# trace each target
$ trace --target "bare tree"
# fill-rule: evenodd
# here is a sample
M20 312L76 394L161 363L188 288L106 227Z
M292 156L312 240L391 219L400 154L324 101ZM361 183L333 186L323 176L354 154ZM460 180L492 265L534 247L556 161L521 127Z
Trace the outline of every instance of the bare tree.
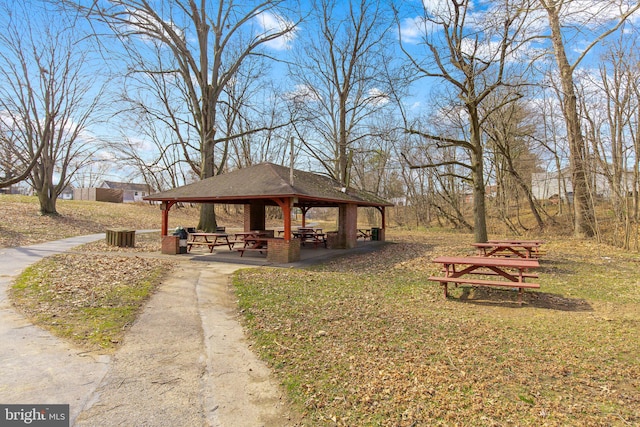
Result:
M73 22L61 17L54 18L42 4L34 5L27 2L19 6L15 4L3 9L3 31L0 35L0 110L0 120L3 129L10 129L12 152L24 169L20 176L28 175L28 180L38 195L41 214L57 214L55 201L76 172L91 161L91 155L96 148L86 131L94 116L103 88L95 84L95 71L88 68L89 64L87 46L83 45L81 37Z
M638 67L638 58L635 47L635 41L623 36L603 54L599 66L599 75L593 75L583 84L577 87L581 90L580 104L581 114L584 118L585 139L591 149L594 164L594 184L599 184L601 188L592 187L595 193L612 200L612 217L616 222L612 237L613 243L629 249L631 241L633 207L628 196L637 184L628 171L633 169L634 153L632 137L637 131L638 124L633 122L638 106L638 101L633 88L640 77ZM598 181L595 177L604 177L606 184Z
M2 170L4 175L0 178L0 188L5 188L24 181L29 177L34 167L38 164L42 150L45 148L45 144L40 143L36 150L31 154L20 149L19 143L14 136L15 130L5 129L6 123L0 120L0 124L3 128L0 131L0 170Z
M94 1L90 5L76 0L63 0L90 17L109 26L120 39L127 51L131 73L139 73L145 76L164 75L164 84L180 87L170 93L173 97L166 99L159 93L156 101L165 107L164 117L170 128L176 132L176 140L184 145L184 154L190 149L192 142L186 135L192 133L197 135L197 158L189 158L190 167L203 179L213 176L224 169L220 156L216 156L216 148L239 135L220 135L219 103L223 100L225 87L232 83L243 63L254 55L267 55L262 48L267 44L292 35L297 24L284 16L289 12L285 7L292 1L270 0L243 2L231 0L214 1L210 0L166 0L158 3L145 0L115 0L99 5ZM199 227L211 231L217 226L212 205L202 204Z
M194 180L197 176L191 169L182 167L184 161L183 146L175 140L176 134L165 127L161 121L154 119L154 115L148 111L144 113L135 109L125 116L132 119L129 123L136 123L139 133L135 135L130 132L123 133L118 141L109 143L105 148L118 163L121 167L131 171L131 178L135 177L141 179L153 189L157 191L161 191L177 187ZM140 113L136 116L132 113Z
M334 0L313 0L311 4L312 12L309 22L311 26L305 38L301 40L302 46L290 71L298 89L292 96L298 116L303 116L297 127L297 135L305 146L309 155L321 163L328 174L346 186L350 185L351 163L353 146L370 135L369 117L386 106L387 80L390 58L388 39L391 21L387 18L383 3L378 0L352 0L345 2Z
M231 168L242 168L256 163L268 161L284 165L289 148L290 119L287 115L287 107L281 90L272 84L271 80L267 75L270 69L264 60L251 61L245 63L232 85L228 85L225 89L226 99L221 106L222 128L225 135L238 135L226 141L224 152Z
M593 236L595 232L595 218L593 206L590 200L585 141L583 136L578 108L577 95L575 91L574 72L589 52L604 39L618 30L630 16L640 8L640 3L627 7L628 3L624 1L612 1L608 0L592 3L598 7L596 11L590 13L584 10L582 3L570 0L537 0L547 14L554 54L558 68L561 85L562 109L567 131L570 154L570 161L574 198L574 235L579 236ZM567 34L573 30L569 25L574 24L589 27L594 23L600 24L602 31L594 37L575 59L571 62L567 54ZM621 12L612 18L610 12L612 7ZM570 19L571 15L582 15L577 22ZM576 32L583 35L582 28Z
M467 123L460 137L437 135L416 124L406 124L407 131L435 143L438 148L463 150L467 159L457 158L455 165L466 170L468 174L463 174L472 184L473 196L474 236L477 242L487 241L485 196L484 145L482 134L482 126L486 117L482 115L482 106L487 97L503 86L518 84L517 73L510 77L510 71L516 68L513 62L515 52L526 41L525 32L526 14L528 10L528 0L514 1L506 0L492 4L483 14L472 14L470 0L449 0L430 5L424 3L420 18L421 42L427 49L421 58L409 50L405 41L401 41L402 48L412 65L421 77L436 79L445 84L456 95L451 100L452 105L458 105L466 114ZM519 98L517 91L504 91L505 97L493 106L497 109ZM449 159L441 163L415 165L411 167L437 167L451 164Z
M547 73L543 80L539 98L533 102L536 113L535 118L537 125L537 130L533 137L537 147L532 144L532 150L536 151L536 155L542 160L541 167L546 177L539 182L539 188L534 195L541 202L546 203L546 199L553 197L558 206L558 214L562 214L570 199L569 194L573 190L569 187L570 183L564 171L564 166L568 161L569 157L565 134L563 133L564 127L564 120L562 116L560 102L558 97L559 89L551 74ZM556 183L553 187L557 189L557 193L549 194L542 187L547 186L543 183L548 181L549 173L554 170L558 172L555 177ZM551 87L552 91L544 90Z
M544 223L540 212L541 208L533 196L531 189L531 174L535 171L536 159L529 147L529 141L534 137L535 129L533 121L529 117L537 117L534 113L519 102L514 102L494 110L491 104L486 105L494 112L488 114L483 126L483 131L487 137L489 146L495 154L494 164L496 171L498 189L504 196L503 208L508 206L508 202L513 199L518 200L520 194L523 194L539 230L543 229ZM504 211L503 219L508 222L511 215ZM514 232L519 232L515 226L509 225ZM512 186L512 191L506 191ZM517 202L515 208L520 208ZM525 228L521 223L520 228Z

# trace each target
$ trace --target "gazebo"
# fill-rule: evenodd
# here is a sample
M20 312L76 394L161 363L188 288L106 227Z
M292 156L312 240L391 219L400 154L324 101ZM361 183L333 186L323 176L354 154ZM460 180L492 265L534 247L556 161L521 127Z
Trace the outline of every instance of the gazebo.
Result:
M282 209L284 222L284 232L282 237L269 242L269 250L268 257L276 262L294 262L300 259L300 242L296 239L292 239L291 226L291 210L295 207L302 211L302 222L304 227L306 213L313 207L338 207L338 229L334 248L352 248L356 246L357 236L357 207L374 207L381 213L381 226L378 236L379 240L384 240L385 220L385 207L393 205L370 193L350 188L343 187L336 181L324 176L270 163L259 164L209 178L180 187L147 196L144 200L161 202L162 220L162 236L167 236L169 212L172 206L177 203L211 203L244 204L244 230L265 230L265 206L278 206Z

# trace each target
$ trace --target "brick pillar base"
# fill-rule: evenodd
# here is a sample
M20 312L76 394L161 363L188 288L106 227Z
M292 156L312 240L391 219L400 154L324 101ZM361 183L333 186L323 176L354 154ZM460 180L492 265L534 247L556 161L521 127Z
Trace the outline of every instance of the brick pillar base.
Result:
M281 264L295 262L300 260L300 239L293 239L287 243L284 239L275 238L273 239L268 239L268 248L267 261Z
M345 205L340 205L338 213L338 240L336 248L344 248L349 249L357 247L357 205L349 204Z
M162 254L168 254L172 255L179 254L179 236L163 236L162 239L162 251L161 249Z

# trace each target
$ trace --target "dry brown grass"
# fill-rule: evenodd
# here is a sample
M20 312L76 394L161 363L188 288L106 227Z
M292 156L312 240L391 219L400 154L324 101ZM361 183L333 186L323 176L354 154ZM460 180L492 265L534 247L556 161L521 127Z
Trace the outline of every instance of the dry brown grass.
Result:
M438 285L424 280L438 269L430 261L435 255L470 254L471 235L440 231L408 232L389 229L386 237L393 242L375 253L342 258L316 269L244 269L235 280L241 310L255 345L285 385L290 399L299 406L304 426L342 425L419 426L425 425L524 426L623 426L640 425L640 256L588 241L549 235L540 276L541 290L524 294L525 307L517 307L515 291L465 288L452 291L452 298L445 301ZM107 227L159 228L160 215L157 207L67 202L60 204L61 217L39 217L34 201L0 197L0 239L2 247L102 231ZM56 258L50 269L66 272L62 279L45 269L64 296L61 302L77 301L89 307L121 282L98 273L88 277L105 279L85 286L87 270L80 266L92 256L88 253ZM100 257L125 272L141 267L135 254ZM173 211L171 227L194 223L198 218ZM140 247L153 252L155 236L136 237ZM73 323L60 310L53 319L62 326ZM87 247L90 251L103 251L103 242ZM104 334L100 345L120 339Z
M540 274L541 291L525 293L525 307L518 307L516 291L466 287L455 290L451 299L445 301L439 285L424 280L439 269L429 261L439 254L470 254L471 235L432 232L406 234L386 232L393 243L372 254L341 258L314 270L257 269L242 271L235 281L240 304L256 347L275 369L303 416L303 425L432 426L627 426L640 424L640 290L639 256L608 247L574 239L549 241Z
M160 229L161 223L161 212L159 206L144 203L126 204L99 202L59 200L57 204L59 216L44 216L39 213L39 206L36 197L9 195L0 195L0 247L15 247L55 240L74 236L105 232L106 228L128 228L137 230ZM199 207L179 207L173 206L169 216L169 228L196 226L199 219ZM221 214L221 222L230 219Z

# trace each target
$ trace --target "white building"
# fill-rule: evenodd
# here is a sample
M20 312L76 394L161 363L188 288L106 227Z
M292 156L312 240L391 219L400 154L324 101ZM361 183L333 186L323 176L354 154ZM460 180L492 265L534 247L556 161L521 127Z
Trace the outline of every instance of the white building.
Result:
M544 200L556 198L561 198L565 201L567 194L571 201L573 193L570 168L569 167L556 171L537 173L532 174L531 190L534 197L539 200ZM609 181L602 172L596 172L591 176L590 188L592 195L598 197L605 199L611 198L612 190ZM621 184L625 188L627 192L631 192L633 188L633 175L629 171Z

